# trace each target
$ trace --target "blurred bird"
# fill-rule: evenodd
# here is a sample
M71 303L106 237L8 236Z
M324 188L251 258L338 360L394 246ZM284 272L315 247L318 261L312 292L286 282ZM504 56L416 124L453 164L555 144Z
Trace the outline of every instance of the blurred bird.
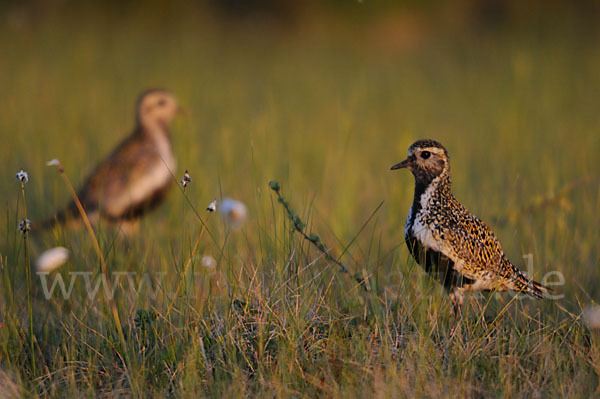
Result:
M101 218L113 224L119 224L126 233L136 227L136 222L143 214L160 205L173 181L172 175L176 167L176 162L172 149L169 130L170 122L180 111L175 98L169 91L154 89L143 93L138 99L136 113L136 125L133 133L117 146L113 152L99 164L87 178L78 194L80 200L90 220L94 223ZM79 220L79 213L74 201L54 217L42 224L47 227Z
M414 199L407 220L404 232L407 245L413 257L432 277L437 278L449 294L455 313L460 316L465 291L503 291L510 290L525 293L534 298L542 298L550 289L529 278L512 264L505 255L497 238L486 224L468 211L456 200L451 191L450 161L447 151L440 143L433 140L420 140L410 146L407 159L393 166L391 170L406 168L411 171L415 179Z

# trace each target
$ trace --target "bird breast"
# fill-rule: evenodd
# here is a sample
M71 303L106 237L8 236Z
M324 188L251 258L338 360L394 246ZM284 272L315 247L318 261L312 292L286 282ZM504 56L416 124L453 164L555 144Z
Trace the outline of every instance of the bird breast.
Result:
M164 165L168 172L168 178L171 179L171 173L175 172L176 166L176 161L173 154L169 138L165 135L161 135L161 136L154 138L157 146L158 152L160 156L164 162Z
M415 203L411 208L405 229L405 235L408 232L418 240L423 247L443 253L447 253L443 240L436 237L439 235L435 230L435 226L432 226L428 217L432 211L433 197L439 183L440 178L438 177L431 182L427 188L419 198L419 211L413 214L413 209L415 209Z
M119 216L126 212L129 208L145 201L153 194L162 189L171 182L176 166L176 161L172 152L170 142L167 136L151 138L155 141L156 156L146 161L145 170L130 181L126 185L122 190L107 190L105 193L104 206L107 213L114 216Z

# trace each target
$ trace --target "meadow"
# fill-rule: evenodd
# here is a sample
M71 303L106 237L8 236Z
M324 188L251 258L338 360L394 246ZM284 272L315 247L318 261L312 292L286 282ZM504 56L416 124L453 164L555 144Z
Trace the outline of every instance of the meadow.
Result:
M32 16L6 13L1 29L0 128L2 168L0 183L4 220L0 235L0 397L362 397L366 398L409 397L591 397L599 394L600 336L582 321L582 311L599 297L600 158L600 31L574 22L495 29L438 30L404 14L365 23L313 20L292 29L261 23L222 23L192 7L174 15L168 6L160 16L133 11ZM533 255L533 276L540 281L549 271L564 275L564 284L554 287L558 300L513 300L509 293L469 299L459 333L449 336L455 321L447 295L411 258L403 241L404 222L412 201L413 177L406 171L389 171L390 166L405 158L407 147L419 137L440 140L451 153L454 195L494 229L511 261L526 271L526 255ZM150 87L169 87L189 113L175 121L171 134L178 161L177 181L187 168L193 180L187 189L173 188L163 206L142 220L139 234L123 239L105 225L96 226L97 240L106 261L104 272L86 229L30 233L26 246L17 225L25 215L34 222L51 215L68 201L71 195L57 172L45 162L57 157L76 188L90 171L132 128L137 94ZM47 299L33 264L37 254L56 245L70 249L70 261L46 277L49 285L59 274L67 283L78 276L66 298L57 290ZM209 202L229 197L245 202L249 210L248 222L239 230L228 229L219 215L204 211ZM281 194L306 225L306 233L318 234L330 255L348 267L348 275L297 232L268 182L278 181ZM88 290L105 275L114 280L115 297L98 292L92 299ZM22 168L30 174L23 193L15 175ZM216 268L203 267L200 259L207 254L216 259ZM27 296L31 290L31 324Z

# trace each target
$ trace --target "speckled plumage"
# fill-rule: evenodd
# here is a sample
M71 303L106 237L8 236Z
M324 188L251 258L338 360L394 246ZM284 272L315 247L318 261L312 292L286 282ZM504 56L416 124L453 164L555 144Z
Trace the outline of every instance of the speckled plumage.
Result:
M404 233L407 245L414 258L431 275L436 278L448 291L456 311L459 312L466 291L499 291L512 290L526 293L532 297L543 298L543 293L549 291L546 287L530 279L510 262L504 253L498 240L489 227L482 221L465 209L452 193L449 157L445 148L438 142L431 140L421 140L414 143L408 150L408 158L391 169L409 168L415 177L415 189L413 203L408 216Z

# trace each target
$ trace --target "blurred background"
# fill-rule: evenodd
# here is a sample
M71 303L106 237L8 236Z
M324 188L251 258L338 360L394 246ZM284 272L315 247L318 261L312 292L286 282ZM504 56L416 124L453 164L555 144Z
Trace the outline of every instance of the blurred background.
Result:
M0 397L72 397L126 396L155 397L528 397L591 397L598 392L600 353L597 307L587 311L595 320L590 329L579 320L583 309L600 300L600 111L600 5L599 1L399 0L310 0L116 1L24 0L0 3L0 191L3 222L0 226ZM96 230L108 273L123 276L113 302L91 299L84 276L102 277L93 242L83 229L32 233L28 242L16 228L24 214L21 186L14 176L22 168L30 174L25 190L28 217L35 223L53 214L71 198L63 180L46 162L58 157L75 188L134 127L134 105L141 91L157 87L170 88L190 115L176 118L171 133L178 164L174 181L188 169L193 180L185 193L173 187L164 205L142 220L139 235L122 240L102 224ZM469 209L492 227L513 263L526 271L525 255L532 254L532 276L541 281L549 271L561 272L565 284L555 288L560 301L512 301L509 294L469 301L459 334L447 295L413 261L404 245L403 228L413 197L414 180L407 171L390 171L389 167L405 158L408 146L421 137L442 141L451 156L454 194ZM72 294L45 299L41 278L28 279L29 266L42 251L59 245L68 248L71 258L48 279L80 273ZM267 183L277 179L288 203L350 271L367 280L371 291L365 292L290 228L290 222ZM227 196L247 204L249 217L241 230L229 231L219 216L203 211L210 202Z
M598 195L600 72L600 5L596 2L467 0L453 1L338 1L217 0L205 2L179 1L33 1L3 2L0 8L0 128L2 167L0 189L8 218L13 218L19 191L13 176L21 167L29 172L28 197L30 218L38 221L66 203L69 196L55 170L44 166L49 159L59 158L76 186L133 127L135 99L146 88L163 87L171 89L191 115L175 121L172 138L179 163L178 176L187 168L194 179L187 193L199 210L215 198L228 195L249 204L251 219L246 231L249 251L272 222L273 207L267 181L279 179L285 194L300 211L311 206L314 227L341 248L350 241L380 202L385 201L368 236L360 237L352 261L364 266L361 248L375 235L385 251L397 248L406 260L406 249L401 244L404 221L412 199L413 180L406 172L391 173L388 167L404 158L408 146L416 139L428 137L444 142L452 157L455 193L468 208L493 226L513 261L521 266L521 254L533 253L538 273L556 269L568 275L567 291L597 295L600 199ZM181 195L173 192L167 204L143 222L159 240L182 223L197 226L196 219L181 221Z

